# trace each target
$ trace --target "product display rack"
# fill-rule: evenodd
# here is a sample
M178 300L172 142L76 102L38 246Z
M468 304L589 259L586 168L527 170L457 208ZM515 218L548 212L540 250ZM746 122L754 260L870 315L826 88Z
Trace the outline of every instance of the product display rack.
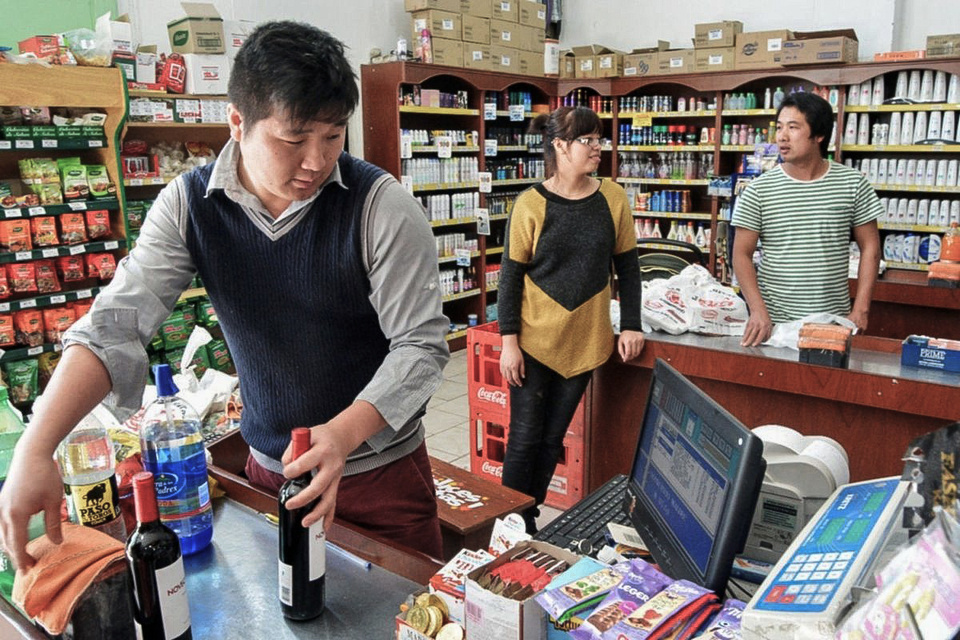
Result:
M66 107L80 112L87 110L106 114L102 136L86 136L59 138L43 135L35 137L0 140L0 179L17 183L20 178L18 162L23 159L49 157L54 159L77 155L84 165L103 165L119 195L123 189L118 154L120 131L127 113L122 71L113 68L0 64L0 84L3 88L2 105L13 107ZM117 262L126 254L126 229L123 212L122 197L109 198L3 209L0 214L2 220L28 219L44 216L60 217L69 213L80 213L93 210L108 210L110 220L110 239L71 245L62 244L13 253L0 254L0 264L24 263L45 259L98 252L111 253ZM61 291L41 293L12 293L10 298L0 301L0 313L14 313L34 309L41 311L93 298L101 291L103 283L95 278L70 282L60 281ZM0 360L6 363L61 350L61 344L45 342L36 346L18 346L5 349Z

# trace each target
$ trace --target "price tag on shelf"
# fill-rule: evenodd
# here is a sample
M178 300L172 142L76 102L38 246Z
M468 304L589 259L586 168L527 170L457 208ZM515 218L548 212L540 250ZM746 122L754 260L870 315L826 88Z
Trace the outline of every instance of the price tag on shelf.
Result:
M489 236L491 232L490 229L490 219L489 210L486 208L479 208L476 213L477 223L477 231L478 235L482 235Z
M114 250L119 248L119 241L113 240L112 241L108 241L104 243L104 250Z
M34 149L34 141L26 139L19 139L15 141L15 149Z
M452 149L453 141L450 136L436 136L435 140L438 158L444 159L444 158L452 158Z
M497 117L497 108L495 103L485 102L483 110L483 116L484 120L495 120Z
M27 349L27 355L32 356L38 355L43 353L43 346L30 347L32 348Z
M70 202L69 205L70 209L74 211L82 211L87 210L87 206L86 202L82 201L75 202Z
M652 116L649 114L641 114L633 116L632 121L632 127L636 128L652 126Z
M53 347L54 352L61 352L63 349L63 345L60 343L56 343Z
M10 303L6 302L4 303L0 303L0 312L9 312L11 308Z
M22 251L15 253L15 258L17 261L28 260L32 258L33 256L31 251Z
M89 140L88 143L88 147L91 148L98 148L103 147L103 141L98 139L96 140Z
M413 181L412 176L406 175L401 175L400 180L402 185L410 195L413 195Z
M525 116L524 105L509 105L509 117L511 122L522 122Z
M0 140L0 150L8 150L12 148L11 141L9 140Z
M80 290L75 292L77 299L84 299L92 297L92 290L88 289Z
M129 186L141 186L144 184L144 180L141 178L129 178L128 181Z
M498 154L498 141L495 139L484 139L484 155L487 157L496 157Z
M34 308L38 305L36 299L27 299L19 302L20 308L23 309L30 308Z
M18 218L22 216L22 211L19 209L9 209L4 212L4 217L9 219L10 218Z
M50 297L51 304L61 304L66 303L66 296L61 294L62 295L54 295Z
M56 139L41 139L41 148L58 148L58 143Z
M478 172L479 188L479 193L492 193L492 172Z
M74 255L81 254L86 252L86 245L76 245L69 248L69 254Z
M409 134L405 134L401 136L400 147L400 155L401 159L409 159L413 157L412 148L412 136Z
M457 266L470 266L471 256L471 251L467 249L455 249L456 263Z
M48 258L55 257L59 255L58 249L54 248L46 248L41 250L41 254L43 258Z

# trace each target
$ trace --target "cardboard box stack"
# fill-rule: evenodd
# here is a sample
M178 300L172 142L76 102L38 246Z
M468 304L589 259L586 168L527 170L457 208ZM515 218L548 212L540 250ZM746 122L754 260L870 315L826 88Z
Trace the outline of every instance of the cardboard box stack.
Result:
M700 23L695 25L693 68L673 71L676 67L670 67L669 73L702 73L720 71L729 71L735 69L736 47L736 39L743 30L743 24L739 21L732 20L709 23Z
M181 2L186 16L167 23L168 33L172 52L182 54L186 71L185 89L187 93L217 95L226 93L229 74L229 62L226 51L223 20L213 5L206 3Z
M540 76L544 75L543 58L546 6L533 0L405 0L405 9L411 14L413 50L420 39L423 28L430 31L434 63L468 68Z
M960 57L960 34L945 34L943 35L931 35L927 37L926 44L926 57L930 58L953 57Z

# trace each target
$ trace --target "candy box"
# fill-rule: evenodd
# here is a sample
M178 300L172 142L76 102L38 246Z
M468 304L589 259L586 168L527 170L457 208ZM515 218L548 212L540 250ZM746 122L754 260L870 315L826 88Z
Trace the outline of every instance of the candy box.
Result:
M501 556L489 564L474 570L467 575L465 608L467 637L471 640L547 640L547 619L545 611L533 600L534 592L522 600L515 600L487 590L477 582L482 574L514 560L518 554L527 551L543 552L570 565L575 564L580 557L568 551L540 541L526 541L517 545L511 553Z

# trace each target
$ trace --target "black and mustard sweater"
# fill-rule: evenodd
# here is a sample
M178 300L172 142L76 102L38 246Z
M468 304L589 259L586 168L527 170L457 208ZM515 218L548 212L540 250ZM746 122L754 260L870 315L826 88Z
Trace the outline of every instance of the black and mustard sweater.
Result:
M518 334L521 349L540 362L567 378L594 369L607 360L613 350L614 340L609 311L611 295L611 263L619 278L621 301L621 329L640 331L641 286L632 213L624 189L605 179L597 191L582 199L570 200L550 192L540 184L528 189L517 198L509 219L499 287L498 316L501 335Z

